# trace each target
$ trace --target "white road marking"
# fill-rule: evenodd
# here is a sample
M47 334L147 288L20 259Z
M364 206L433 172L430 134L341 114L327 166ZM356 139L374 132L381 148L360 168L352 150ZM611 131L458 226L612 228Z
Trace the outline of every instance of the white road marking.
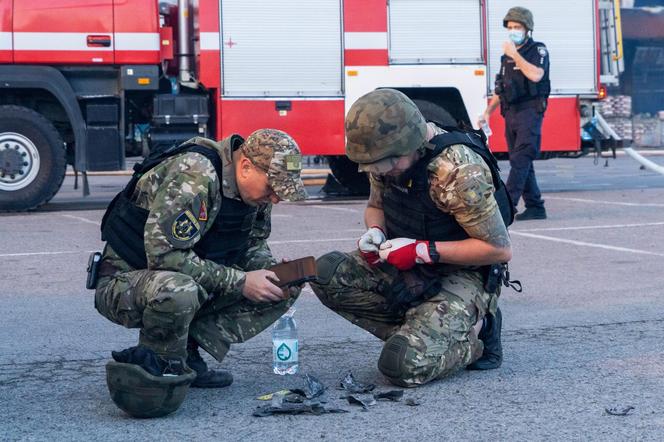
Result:
M600 244L564 239L529 233L515 231L511 231L511 234L520 236L557 242L575 245L602 249L616 251L656 256L660 256L664 257L664 253L651 252L637 249L633 249Z
M664 222L654 222L650 223L626 224L586 226L561 227L541 228L526 229L510 230L510 232L526 232L549 231L583 230L606 229L611 229L626 228L637 227L660 226L664 225Z
M284 244L307 243L331 242L354 241L358 240L355 236L350 238L336 238L314 239L291 240L277 241L268 241L268 245Z
M311 205L307 207L311 207L320 209L333 210L354 213L358 213L360 212L356 209L352 209L335 207L331 207L320 205Z
M86 218L76 216L72 215L62 214L59 216L72 219L91 224L98 226L102 225L101 224L101 223L96 221L90 220Z
M624 206L639 207L664 207L664 204L658 203L636 203L620 202L601 200L595 200L579 198L558 197L547 195L547 199L568 201L577 202L589 203L594 204L603 204Z
M44 252L32 252L20 253L4 254L0 254L0 258L11 257L33 256L54 255L72 254L87 253L91 253L94 251L82 251L66 251Z

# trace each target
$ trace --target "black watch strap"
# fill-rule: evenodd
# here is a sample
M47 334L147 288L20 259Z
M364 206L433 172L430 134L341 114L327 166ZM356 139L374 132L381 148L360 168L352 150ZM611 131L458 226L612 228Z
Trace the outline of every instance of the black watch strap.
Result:
M436 264L440 262L440 255L437 251L436 249L436 245L435 241L429 241L429 245L428 249L430 257L432 261L432 264Z

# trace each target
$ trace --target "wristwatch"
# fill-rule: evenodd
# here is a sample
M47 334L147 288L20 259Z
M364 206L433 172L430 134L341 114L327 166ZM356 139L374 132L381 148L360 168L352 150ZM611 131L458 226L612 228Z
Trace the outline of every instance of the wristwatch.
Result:
M432 261L432 264L436 264L439 263L440 259L440 255L436 249L436 242L434 241L429 241L429 248L428 246L429 255Z

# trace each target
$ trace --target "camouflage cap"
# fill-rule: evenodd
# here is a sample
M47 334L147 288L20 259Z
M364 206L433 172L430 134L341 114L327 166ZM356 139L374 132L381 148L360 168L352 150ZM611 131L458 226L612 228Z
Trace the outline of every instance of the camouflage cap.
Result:
M276 129L260 129L250 134L241 147L243 153L253 164L267 173L269 185L280 199L290 201L297 201L305 199L307 195L301 178L302 158L300 150L294 139L284 132Z
M353 103L345 119L346 143L346 155L353 161L361 164L372 163L386 158L406 155L423 146L426 140L426 121L413 101L401 92L393 89L378 89L366 94Z
M523 24L528 30L533 31L534 21L532 12L526 8L517 6L510 8L503 20L503 26L506 27L508 22L511 21L517 22Z

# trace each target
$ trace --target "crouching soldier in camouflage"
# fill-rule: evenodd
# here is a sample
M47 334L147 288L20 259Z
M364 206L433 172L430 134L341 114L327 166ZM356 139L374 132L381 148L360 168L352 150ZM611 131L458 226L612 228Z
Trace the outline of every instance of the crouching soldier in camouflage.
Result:
M134 416L149 417L167 414L178 408L190 383L194 387L218 388L231 384L232 376L226 372L209 370L199 351L199 346L221 362L232 343L243 342L261 332L277 319L295 302L300 290L295 288L285 292L275 284L276 274L264 269L276 263L266 241L270 233L270 206L282 200L297 201L307 197L301 179L301 154L296 142L286 133L271 129L260 129L245 140L236 134L217 143L203 138L195 138L162 154L149 157L135 168L136 172L126 188L113 200L102 221L102 239L107 241L99 267L95 298L95 308L109 320L129 328L140 328L139 345L114 354L107 370L107 380L113 399L118 406Z
M369 93L358 99L351 107L345 121L347 157L359 164L360 170L370 172L371 191L364 218L368 230L358 241L359 250L350 253L330 252L317 260L319 280L311 286L323 304L350 321L385 341L377 366L392 383L406 387L417 386L448 375L462 368L487 369L498 367L503 359L500 338L501 316L496 304L501 285L486 288L487 274L492 264L503 263L511 259L511 247L506 225L512 222L512 208L498 173L497 164L481 139L471 132L446 131L431 123L427 123L414 103L398 90L380 89Z

